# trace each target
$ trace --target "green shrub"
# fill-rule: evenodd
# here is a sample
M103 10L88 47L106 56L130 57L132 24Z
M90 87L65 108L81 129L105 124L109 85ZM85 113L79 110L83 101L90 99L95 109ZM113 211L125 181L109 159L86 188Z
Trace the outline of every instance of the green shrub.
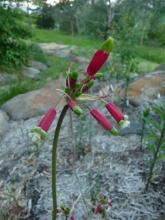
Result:
M48 5L44 3L40 14L37 18L36 23L39 28L50 29L54 28L55 21L54 21L52 9L54 8L50 6L48 6Z
M0 59L0 66L6 68L4 67L10 68L8 67L15 68L19 68L28 61L29 53L30 52L29 47L26 42L25 39L31 36L31 32L29 28L26 26L24 22L22 22L22 14L23 13L18 10L9 8L5 9L2 7L0 7Z

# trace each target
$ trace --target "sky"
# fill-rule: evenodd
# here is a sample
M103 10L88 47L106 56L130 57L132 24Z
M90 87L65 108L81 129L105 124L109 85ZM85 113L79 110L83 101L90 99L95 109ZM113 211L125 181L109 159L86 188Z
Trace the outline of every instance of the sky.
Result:
M59 1L57 0L47 0L47 3L53 5L57 3Z

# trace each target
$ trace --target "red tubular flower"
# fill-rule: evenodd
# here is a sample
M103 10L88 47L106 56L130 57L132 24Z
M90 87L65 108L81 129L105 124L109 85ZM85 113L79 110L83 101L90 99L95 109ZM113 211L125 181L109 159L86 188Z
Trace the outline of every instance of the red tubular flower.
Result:
M110 131L112 134L117 135L118 133L118 132L113 126L109 120L100 112L94 108L91 110L90 109L90 114L94 117L103 128Z
M97 206L96 204L95 210L95 214L101 214L103 210L102 206L99 204Z
M113 40L110 36L102 45L100 49L96 51L96 52L90 62L87 68L87 72L90 78L94 78L93 77L100 69L104 64L108 58L109 57L109 53L110 53L113 47Z
M77 104L74 100L69 99L67 103L70 108L78 115L81 115L83 111L82 110Z
M106 107L109 112L118 123L119 123L119 122L124 120L124 115L123 114L119 109L114 103L110 102L111 103L107 103L106 106Z
M48 111L41 120L38 126L40 128L46 132L47 132L55 118L56 114L56 112L55 108L50 108Z
M96 52L90 62L87 68L87 72L91 78L92 77L101 69L101 68L108 58L109 57L109 53L105 52L106 51L99 49L101 50L96 51Z

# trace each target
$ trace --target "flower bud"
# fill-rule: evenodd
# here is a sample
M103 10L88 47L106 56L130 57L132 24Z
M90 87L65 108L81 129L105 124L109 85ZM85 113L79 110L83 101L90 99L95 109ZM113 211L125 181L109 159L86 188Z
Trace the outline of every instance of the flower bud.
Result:
M95 210L95 214L101 214L103 210L103 206L102 208L101 204L97 204L99 205L96 205Z
M66 80L66 86L71 89L74 89L75 88L78 76L78 73L77 72L73 72L69 74Z
M111 103L107 103L106 106L106 107L109 112L117 122L121 122L119 121L124 120L124 116L120 110L119 109L114 103L110 102Z
M32 127L31 133L36 133L42 138L40 139L45 139L47 136L47 132L49 129L54 120L56 115L56 111L55 108L50 108L46 114L44 116L39 123L37 127L33 128Z
M129 124L128 117L126 117L114 103L110 102L111 103L108 103L105 105L107 109L114 119L118 122L120 126L125 127L127 127Z
M90 62L87 68L87 72L90 77L93 77L101 68L108 58L109 57L109 53L101 49L99 50L97 50Z
M81 108L79 107L75 101L70 99L70 101L69 99L67 105L68 103L68 105L73 111L74 112L78 115L81 115L83 112Z
M112 51L114 43L114 39L111 37L110 37L105 41L104 41L101 47L101 49L108 53L110 53Z
M117 129L115 129L109 120L100 112L94 108L90 111L90 113L98 122L103 128L110 131L113 135L117 135L118 133Z
M82 87L81 92L83 93L88 92L88 91L94 84L95 80L90 80L89 82Z
M55 118L56 114L56 112L55 108L50 108L48 111L41 120L38 126L39 127L46 132L48 131Z

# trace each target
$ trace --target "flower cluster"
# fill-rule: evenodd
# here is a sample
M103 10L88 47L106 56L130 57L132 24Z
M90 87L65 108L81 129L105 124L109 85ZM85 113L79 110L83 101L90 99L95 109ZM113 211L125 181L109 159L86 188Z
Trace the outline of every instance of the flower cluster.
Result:
M91 87L92 87L96 80L102 78L102 74L98 72L107 60L113 47L113 40L110 36L103 44L100 49L96 51L88 65L85 73L84 74L84 79L78 81L79 75L77 72L68 72L66 80L66 85L63 94L65 94L65 98L68 106L75 114L80 115L84 112L83 111L78 104L78 100L90 100L92 96L88 99L88 93ZM53 107L48 110L48 111L42 119L38 126L32 129L31 134L33 142L36 142L43 139L47 138L47 132L52 123L55 118L56 114L56 109ZM95 108L90 108L89 111L90 115L106 130L110 132L111 134L116 135L118 134L118 130L114 127L107 117L104 116L100 111ZM106 102L104 99L105 107L114 119L119 125L124 127L129 125L129 122L127 116L125 116L113 102ZM92 99L95 100L104 100L100 96Z
M96 215L102 215L103 219L108 211L109 210L112 208L112 202L113 201L109 200L108 199L105 195L101 195L99 196L99 200L98 202L95 206L93 210Z
M71 209L70 208L63 205L61 205L60 208L57 209L57 213L61 213L62 215L66 217L66 219L71 220L75 220L75 216L72 212L70 216ZM70 217L70 218L67 217L71 216Z

